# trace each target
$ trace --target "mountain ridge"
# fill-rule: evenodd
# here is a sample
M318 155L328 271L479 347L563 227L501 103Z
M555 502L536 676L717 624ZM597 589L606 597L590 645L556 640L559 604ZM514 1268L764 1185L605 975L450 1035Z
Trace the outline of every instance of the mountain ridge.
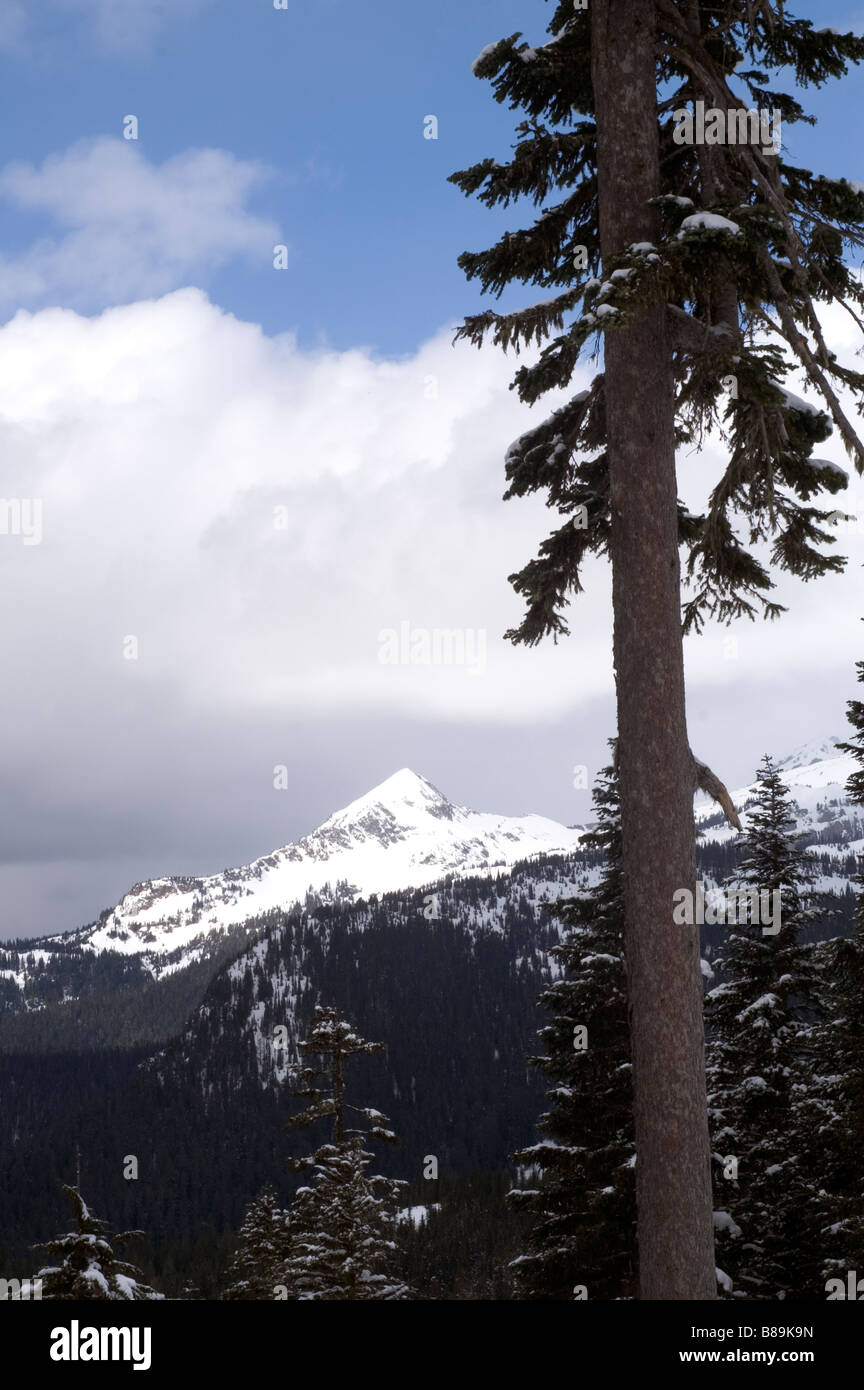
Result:
M532 858L578 851L587 827L567 826L535 814L513 817L475 811L451 801L426 778L405 766L339 810L306 835L244 865L207 876L167 876L138 882L97 920L63 936L34 939L27 949L38 957L57 943L67 943L87 951L137 955L156 975L178 969L201 953L202 943L274 910L287 910L309 899L339 902L434 885L448 876L494 875ZM864 847L864 826L860 810L850 803L844 784L857 765L852 755L840 753L836 736L809 741L776 763L798 807L798 829L839 862ZM698 844L721 846L738 838L712 801L697 796L694 807ZM755 783L731 793L746 829ZM830 885L842 891L842 879Z
M513 817L474 811L450 801L428 779L404 767L331 816L310 833L241 867L201 878L181 877L154 878L135 885L114 908L104 911L97 922L70 935L81 945L96 950L171 952L194 941L204 931L235 926L275 908L285 910L303 902L309 894L337 900L431 885L450 873L462 876L508 868L534 855L564 853L577 849L583 832L535 814Z

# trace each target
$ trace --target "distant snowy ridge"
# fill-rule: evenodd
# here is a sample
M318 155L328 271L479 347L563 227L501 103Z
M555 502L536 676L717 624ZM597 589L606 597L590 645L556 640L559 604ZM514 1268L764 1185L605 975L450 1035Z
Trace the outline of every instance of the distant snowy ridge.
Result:
M586 829L568 827L538 815L511 817L482 813L454 804L422 776L403 768L298 841L241 867L206 877L165 877L138 884L96 922L64 938L82 949L135 955L157 978L179 969L200 956L207 942L272 910L290 910L310 896L323 901L348 900L435 885L447 877L500 876L521 862L577 853ZM811 741L777 764L796 804L798 827L812 851L826 857L819 886L823 891L846 892L851 880L850 856L864 850L864 813L846 794L846 781L858 765L852 755L840 753L836 737ZM707 848L738 838L716 805L700 795L695 804L697 843ZM29 967L12 962L0 975L24 989L28 969L40 968L55 937L32 942ZM754 783L731 793L746 830L755 789ZM587 878L593 883L600 869L590 869Z
M98 923L76 934L78 944L97 951L110 950L126 953L163 953L183 948L204 934L240 924L271 909L286 909L305 901L308 893L354 898L432 884L449 874L461 876L496 873L532 856L573 852L584 833L538 815L512 817L476 812L448 801L426 778L404 768L331 817L309 835L243 867L202 878L163 878L136 885L114 909L103 914Z
M812 885L819 892L845 893L850 885L849 858L864 853L864 808L851 801L845 787L850 775L858 769L857 759L838 748L839 739L832 737L807 743L783 760L774 760L795 804L796 829L809 853L823 857L823 868ZM725 844L738 835L722 818L714 804L700 797L695 806L697 844ZM756 791L756 782L731 794L746 833L749 821L748 805L752 804Z
M839 739L831 737L807 743L786 758L773 760L799 809L798 828L802 831L815 827L826 819L838 819L843 812L850 813L853 808L846 790L846 782L859 765L853 755L842 753L838 747ZM756 781L732 793L732 799L741 816L742 824L746 831L748 821L747 805L756 796ZM695 805L697 831L709 820L717 818L717 805L701 795ZM730 826L724 824L701 830L703 840L723 841L732 838L737 834Z

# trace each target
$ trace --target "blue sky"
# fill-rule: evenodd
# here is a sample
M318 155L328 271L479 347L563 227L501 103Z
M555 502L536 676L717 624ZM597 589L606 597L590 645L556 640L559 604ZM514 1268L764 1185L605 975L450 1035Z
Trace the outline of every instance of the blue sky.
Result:
M122 41L54 3L33 7L19 54L8 54L0 103L4 158L38 163L82 137L119 136L124 114L139 115L141 154L157 165L184 149L216 147L269 170L248 207L277 225L291 250L290 270L274 277L270 248L263 239L257 265L251 254L205 278L215 300L272 332L293 328L307 344L324 340L337 347L366 344L388 354L405 352L475 301L454 261L461 248L487 239L496 219L445 182L448 174L495 148L506 148L513 122L470 72L470 62L489 37L516 30L526 6L482 0L468 7L451 0L427 8L388 0L348 5L329 0L295 0L288 11L276 11L264 0L218 0L155 26L149 36ZM0 229L5 249L24 246L46 228L36 217L5 212ZM423 139L423 117L438 116L439 139Z
M271 332L294 330L305 345L366 346L389 356L411 351L438 328L477 308L478 298L455 264L459 250L491 244L501 227L519 222L488 211L446 182L447 174L488 154L505 154L512 138L513 117L470 72L470 62L485 42L519 29L536 41L552 7L541 0L439 0L433 7L388 0L348 4L333 0L292 0L288 10L275 11L269 0L177 0L172 4L130 0L47 0L24 7L19 27L9 20L0 104L1 160L40 163L83 138L120 136L123 115L138 115L140 155L157 166L186 149L216 148L264 167L245 204L291 248L289 270L274 275L268 237L220 267L195 267L188 282L204 285L217 303ZM808 101L822 122L815 132L800 127L787 133L796 156L831 175L864 176L854 114L864 102L864 74L853 73L846 82L809 94ZM7 255L58 229L50 217L5 202L0 210L0 241ZM858 15L849 7L802 4L795 11L820 23L852 28ZM438 140L423 139L423 117L438 116Z
M9 816L0 848L0 936L79 926L147 876L214 872L283 845L407 764L459 803L515 815L534 810L574 824L591 813L574 768L604 766L614 724L608 572L591 562L568 642L527 651L501 641L522 614L506 576L532 558L551 521L539 499L501 504L505 448L535 420L508 389L514 361L451 342L453 325L483 302L455 264L460 250L487 247L521 214L494 215L445 180L486 155L506 159L516 120L470 72L482 46L515 30L540 43L550 8L540 0L441 0L435 5L294 0L286 12L255 0L0 0L0 495L44 502L44 535L37 545L0 534L0 627L2 631L0 794ZM733 787L748 784L760 757L844 730L859 643L863 526L849 534L850 576L780 589L791 615L776 627L711 631L687 648L691 742ZM824 124L784 132L795 158L826 173L864 180L860 127L864 74L804 98ZM401 625L484 635L484 669L401 669L381 663L381 634ZM682 464L682 497L697 506L720 457L712 446ZM861 29L864 16L845 7L796 6L821 24ZM829 324L837 351L854 351L849 325L839 316ZM864 517L864 493L855 479L843 504ZM287 270L273 270L273 245L290 247ZM139 140L122 140L125 116L139 118ZM289 768L289 790L274 791L275 766ZM423 139L425 116L438 118L438 140Z

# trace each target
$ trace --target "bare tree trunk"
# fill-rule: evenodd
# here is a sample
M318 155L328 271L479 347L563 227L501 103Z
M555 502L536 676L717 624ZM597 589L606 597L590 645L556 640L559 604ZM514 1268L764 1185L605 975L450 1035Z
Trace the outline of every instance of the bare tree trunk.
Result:
M605 387L612 510L611 548L628 975L634 1076L640 1299L713 1299L716 1295L698 928L672 924L674 890L695 887L693 774L686 727L677 524L672 361L663 307L640 310L630 327L606 334ZM592 74L597 112L600 234L604 270L610 258L634 242L655 239L656 221L645 200L660 193L655 74L654 0L592 0Z

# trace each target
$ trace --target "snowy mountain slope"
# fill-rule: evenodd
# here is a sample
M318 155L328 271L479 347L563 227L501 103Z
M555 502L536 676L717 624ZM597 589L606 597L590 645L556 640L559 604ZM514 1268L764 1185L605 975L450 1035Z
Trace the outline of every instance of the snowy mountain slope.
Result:
M54 993L34 987L45 971L51 948L101 956L108 951L140 964L150 978L162 979L231 946L231 938L270 910L305 904L309 895L321 902L351 902L361 897L433 886L448 876L502 876L515 864L563 854L593 883L601 870L584 862L580 850L584 828L568 828L541 816L505 817L475 812L452 803L423 778L405 768L327 820L309 835L244 867L203 878L162 878L139 884L97 922L63 938L45 938L0 953L0 985L34 1009ZM846 895L856 870L855 857L864 847L864 815L848 798L844 786L856 763L830 737L807 744L778 764L798 806L798 828L819 864L818 890ZM696 798L697 852L701 875L712 882L731 870L736 835L714 803ZM754 784L732 793L746 829ZM77 997L80 987L70 956L70 979L61 985L63 998Z
M287 1173L285 1158L308 1150L308 1133L284 1130L289 1109L284 1083L316 1003L334 1003L364 1036L387 1043L387 1054L357 1059L350 1081L356 1098L387 1113L403 1143L377 1157L395 1175L420 1175L424 1156L434 1151L445 1174L501 1170L513 1149L529 1141L543 1100L543 1080L525 1061L537 1048L536 1030L544 1020L536 997L551 975L549 955L561 927L544 909L550 901L584 885L577 852L528 862L510 871L454 877L433 887L431 916L426 887L385 895L376 902L309 903L259 923L259 936L220 967L172 1035L163 1037L135 1069L118 1072L110 1015L101 1046L112 1049L93 1082L95 1053L77 1049L65 1058L48 1043L36 1057L4 1054L0 1068L0 1106L6 1123L0 1136L0 1189L4 1243L30 1241L44 1234L20 1193L38 1194L56 1187L57 1154L87 1153L89 1177L117 1224L185 1241L195 1229L236 1229L247 1203L264 1182ZM77 952L88 991L98 971L141 970L141 957ZM126 1181L115 1153L136 1153L143 1172L171 1178L135 1185ZM22 1139L13 1151L2 1143L16 1114ZM150 988L155 996L173 987L170 978ZM88 1008L87 998L73 1008L76 1016ZM59 1096L58 1071L68 1083ZM47 1106L40 1098L54 1087Z
M795 802L797 829L807 850L819 862L813 886L817 892L843 894L848 891L856 870L856 859L864 850L864 809L852 802L846 791L846 782L858 764L852 755L842 753L837 746L839 740L833 737L807 743L776 765ZM697 847L723 846L738 838L737 834L717 812L717 807L701 797L696 803ZM752 804L756 789L754 783L731 794L744 828L748 825L748 807Z
M414 943L399 967L401 975L416 969L423 975L423 988L436 992L418 956L417 931L434 957L433 940L438 923L460 944L442 948L476 960L502 951L514 989L528 988L527 997L533 1000L540 988L561 975L560 962L549 952L562 938L566 927L551 909L558 900L589 891L600 869L581 867L570 854L523 864L495 875L460 876L436 885L431 896L418 889L399 889L385 896L378 905L342 903L289 913L221 970L220 982L188 1020L174 1048L167 1051L183 1069L192 1066L200 1087L242 1087L252 1076L261 1087L281 1086L299 1057L297 1044L330 971L334 982L341 976L337 958L348 949L363 958L365 943L348 946L350 938L364 937L375 929L394 940ZM444 992L452 998L461 986L454 973ZM161 1073L163 1053L146 1064Z
M164 953L189 945L204 933L237 925L274 908L287 908L305 901L307 894L343 899L425 886L449 874L494 873L533 856L570 852L578 847L582 833L540 816L509 817L480 813L453 804L424 778L404 768L330 818L309 835L243 867L204 878L163 878L136 885L114 909L103 914L98 923L77 933L78 943L95 951Z
M777 764L782 779L789 789L797 807L798 832L818 839L821 844L838 843L848 854L850 843L863 835L862 809L851 802L846 791L846 781L858 767L853 755L841 753L837 746L840 740L832 737L807 743ZM719 816L717 806L704 797L698 797L695 806L697 829L702 843L724 843L736 837L737 832ZM748 821L748 805L752 804L756 789L755 782L731 794L746 831Z

